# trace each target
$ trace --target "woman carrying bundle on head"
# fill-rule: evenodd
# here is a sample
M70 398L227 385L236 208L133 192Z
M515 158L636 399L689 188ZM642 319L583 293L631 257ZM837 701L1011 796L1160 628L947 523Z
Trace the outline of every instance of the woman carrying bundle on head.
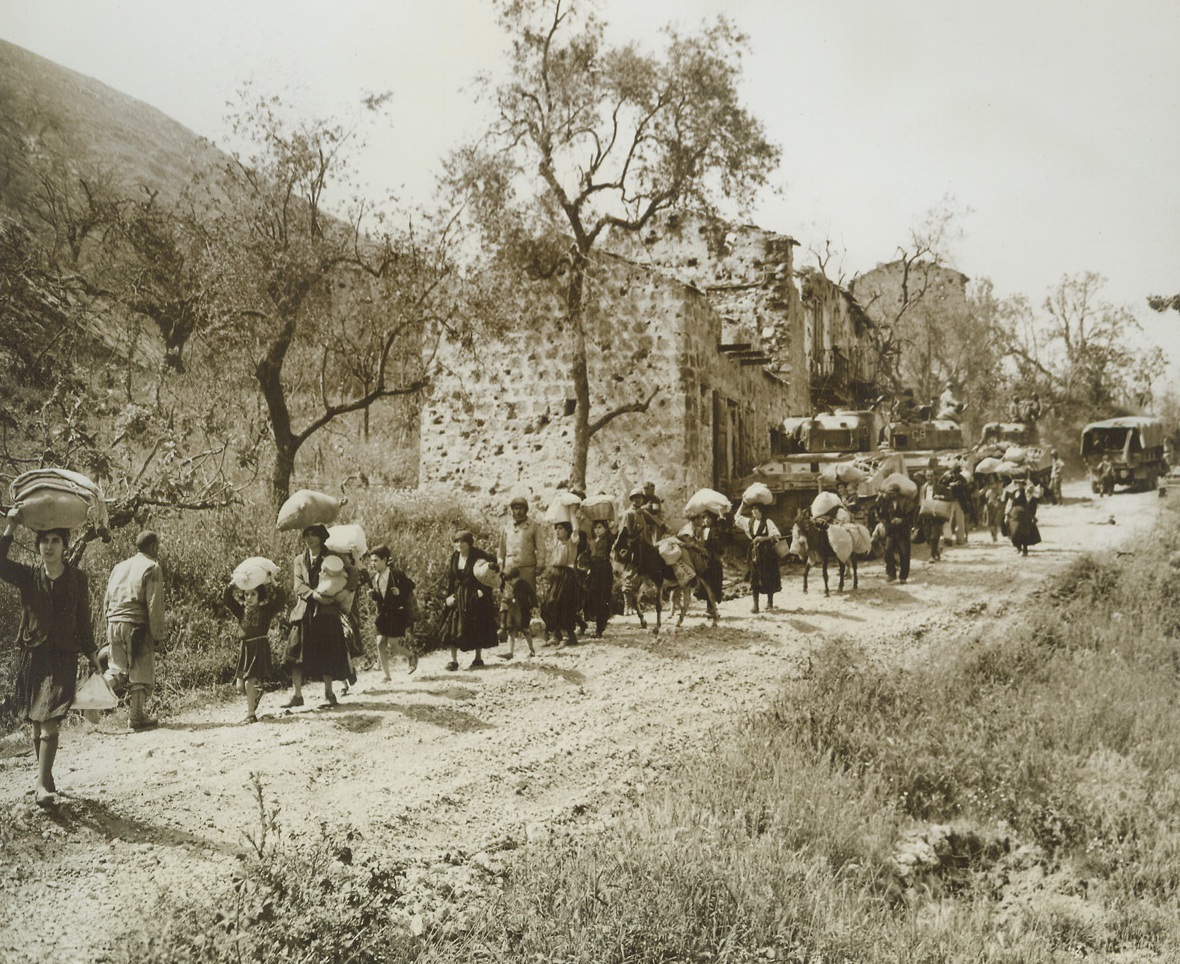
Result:
M581 613L584 595L578 565L580 560L578 542L573 536L573 525L568 522L558 522L553 525L555 542L549 555L548 586L541 601L540 610L547 629L555 634L554 642L546 644L560 648L578 643L576 629Z
M756 503L747 505L743 504L734 517L734 525L742 530L751 541L748 557L748 572L752 597L752 612L759 613L759 594L767 595L767 610L774 608L774 594L782 590L779 556L775 549L775 544L782 536L774 522L765 516L765 505Z
M8 559L20 510L14 507L8 514L6 527L0 537L0 579L16 587L21 597L22 614L17 639L19 656L16 669L13 712L31 723L38 768L34 791L36 805L46 807L56 804L56 789L52 770L58 746L61 723L75 698L78 655L85 656L95 673L98 668L89 604L88 581L84 572L69 565L64 558L69 540L69 529L55 529L36 531L36 548L40 560L31 566Z
M286 608L286 594L269 577L262 578L261 570L254 573L243 572L240 566L223 591L223 603L238 623L239 649L235 678L240 691L247 695L247 715L242 722L249 724L257 722L256 712L260 696L259 683L270 677L273 671L269 635L271 624Z

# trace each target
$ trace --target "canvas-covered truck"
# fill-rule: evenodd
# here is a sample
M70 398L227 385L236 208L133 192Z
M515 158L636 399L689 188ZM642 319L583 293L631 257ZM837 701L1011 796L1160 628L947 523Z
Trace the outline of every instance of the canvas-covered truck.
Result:
M1165 455L1163 425L1157 418L1145 416L1127 416L1095 422L1085 426L1081 434L1081 456L1087 467L1093 492L1098 493L1101 488L1100 466L1105 459L1109 463L1115 484L1125 486L1131 491L1155 489L1160 478L1168 474L1168 466Z

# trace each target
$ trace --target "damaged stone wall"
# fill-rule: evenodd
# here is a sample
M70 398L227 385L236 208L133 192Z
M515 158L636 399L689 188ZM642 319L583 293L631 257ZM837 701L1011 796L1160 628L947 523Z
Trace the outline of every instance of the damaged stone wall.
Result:
M804 314L793 266L793 250L798 244L793 238L747 225L734 225L701 216L672 214L656 220L640 234L613 235L609 240L611 250L628 259L655 267L680 281L703 291L723 321L720 341L724 344L746 344L764 351L770 360L768 367L787 387L789 415L811 414L809 362L804 339Z
M811 364L812 403L820 410L842 407L859 408L878 395L876 363L869 336L870 320L849 292L813 268L799 272L801 300L804 314L804 335L805 353Z
M743 366L718 352L722 322L704 294L650 269L608 256L596 261L590 283L586 323L593 419L618 406L645 398L654 386L660 388L648 412L621 415L591 439L586 490L623 497L632 486L650 481L669 500L671 516L694 489L715 483L714 411L722 411L726 448L723 468L726 479L768 456L770 432L780 423L788 407L787 386L756 366ZM439 360L444 370L422 410L420 485L445 485L475 500L499 501L510 492L527 490L543 501L569 476L574 428L574 401L569 369L569 340L561 325L562 292L559 278L540 299L528 326L464 353L458 346L444 345Z

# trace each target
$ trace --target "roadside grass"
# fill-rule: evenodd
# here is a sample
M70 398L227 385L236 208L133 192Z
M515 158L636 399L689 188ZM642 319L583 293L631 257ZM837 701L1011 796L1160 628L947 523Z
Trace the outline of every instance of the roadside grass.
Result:
M412 928L394 892L402 887L395 872L362 921L352 912L373 864L335 862L327 874L319 843L286 841L251 853L233 894L270 895L270 908L232 916L212 908L177 905L131 943L139 960L319 960L400 961L519 960L628 964L692 961L898 962L1169 961L1180 958L1180 575L1165 563L1180 544L1177 512L1169 508L1160 527L1133 556L1085 556L1041 590L1025 610L1002 624L980 621L967 639L940 640L922 664L900 669L871 660L851 639L833 641L815 653L808 675L788 682L768 710L737 720L712 750L685 760L663 784L638 797L633 811L601 830L571 822L552 828L552 839L523 847L479 913ZM346 943L363 926L365 942Z

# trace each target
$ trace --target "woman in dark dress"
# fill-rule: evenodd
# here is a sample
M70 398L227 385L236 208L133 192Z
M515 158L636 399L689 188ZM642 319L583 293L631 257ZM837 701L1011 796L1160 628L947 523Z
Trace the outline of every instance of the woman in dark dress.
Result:
M560 648L578 643L576 631L581 614L584 598L581 576L577 568L579 560L579 541L573 537L571 524L567 522L554 523L555 543L550 551L547 570L548 583L540 604L541 615L548 631L554 634L554 642L546 644Z
M23 612L16 642L20 653L16 671L14 711L31 723L38 770L34 791L37 806L53 806L56 790L52 770L58 746L60 725L75 697L78 655L85 656L96 673L98 668L89 604L87 575L64 560L69 538L68 530L58 529L36 532L36 545L41 562L30 566L8 559L15 532L18 509L9 511L6 526L0 538L0 579L18 588Z
M772 609L774 605L774 595L782 589L779 558L775 550L775 543L782 537L777 526L765 516L765 508L758 504L741 507L735 517L735 525L742 529L751 540L748 558L748 571L752 597L752 612L759 612L759 594L767 595L767 608Z
M291 628L290 646L284 664L292 674L293 694L283 707L303 706L302 685L304 678L321 678L324 683L325 708L338 703L331 684L337 680L347 680L351 673L345 638L344 621L352 604L353 595L347 592L347 607L339 596L329 600L316 591L325 559L333 555L324 548L329 534L324 525L312 525L303 530L304 549L294 560L294 591L297 598L289 617Z
M242 590L231 582L224 588L223 603L238 623L239 639L239 652L235 676L239 686L239 692L246 692L248 713L243 723L257 723L256 712L260 695L259 682L268 679L273 672L269 635L270 626L285 608L286 600L281 588L272 584L263 584L253 589Z
M586 591L585 620L594 622L594 638L601 638L612 612L613 600L613 570L611 554L615 538L606 520L595 520L592 526L592 533L587 545L589 572Z
M1019 480L1014 482L1008 495L1009 506L1007 518L1011 541L1018 552L1023 556L1027 556L1029 547L1042 541L1036 521L1037 498L1031 497L1025 483Z
M494 555L474 546L474 536L469 530L460 530L453 538L454 551L448 567L446 609L441 630L442 639L450 647L451 659L445 668L451 672L459 670L458 651L475 653L469 669L483 668L482 650L497 647L497 613L491 587L485 585L476 578L473 570L478 561L485 561L493 570L497 567Z

